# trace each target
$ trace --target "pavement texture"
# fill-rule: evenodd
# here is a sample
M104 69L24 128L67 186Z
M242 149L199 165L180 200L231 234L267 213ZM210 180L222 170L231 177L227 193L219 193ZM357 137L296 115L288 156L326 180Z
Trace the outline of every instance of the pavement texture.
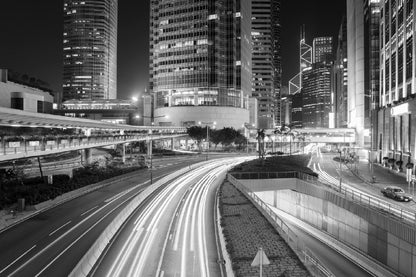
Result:
M259 267L252 267L251 264L261 246L270 261L270 264L263 266L263 276L291 276L295 277L299 276L310 276L309 273L296 255L267 220L246 197L242 194L230 182L226 182L221 186L220 199L221 226L227 243L226 247L231 257L233 265L233 269L237 277L252 277L259 276Z

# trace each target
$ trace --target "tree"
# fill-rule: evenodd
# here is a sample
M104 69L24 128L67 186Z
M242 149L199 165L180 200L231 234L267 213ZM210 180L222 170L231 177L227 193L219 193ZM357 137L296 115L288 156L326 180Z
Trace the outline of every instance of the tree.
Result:
M216 149L218 147L216 146L222 142L222 134L221 130L211 130L209 137L209 140L213 143L214 143Z
M246 137L243 135L239 133L238 134L234 141L235 144L238 145L238 149L240 150L244 148L242 147L245 145L247 145L248 141Z
M201 144L202 140L206 138L206 128L205 128L198 126L193 126L188 128L187 129L187 134L193 139L197 142L199 150L201 151Z

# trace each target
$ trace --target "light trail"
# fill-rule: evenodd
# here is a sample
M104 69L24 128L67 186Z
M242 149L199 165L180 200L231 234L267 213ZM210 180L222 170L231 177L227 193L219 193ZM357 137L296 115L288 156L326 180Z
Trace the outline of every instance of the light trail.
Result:
M218 176L232 166L251 158L241 158L223 159L208 162L193 170L181 176L160 190L149 202L140 213L131 219L132 225L126 229L126 235L119 237L121 246L115 250L110 249L107 251L114 251L116 257L110 261L104 275L109 277L142 276L167 275L170 268L165 268L165 257L171 257L167 259L168 266L172 266L168 261L175 259L174 270L180 272L179 276L188 277L190 271L189 264L193 266L194 273L202 277L210 277L210 272L208 263L207 234L207 217L211 218L206 208L209 196L210 189L214 183L219 181ZM154 271L147 268L151 260L153 265L155 258L160 260ZM172 240L171 248L167 251L165 250L168 239ZM194 259L194 263L187 263L191 259ZM166 220L167 215L174 219ZM163 241L155 239L164 237ZM179 249L181 254L175 254Z

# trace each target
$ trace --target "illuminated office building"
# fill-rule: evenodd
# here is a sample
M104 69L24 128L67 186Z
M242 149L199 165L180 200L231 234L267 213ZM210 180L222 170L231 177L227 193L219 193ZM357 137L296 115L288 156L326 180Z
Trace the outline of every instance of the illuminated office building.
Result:
M239 0L183 0L179 1L167 0L151 0L150 11L150 89L155 98L155 108L154 113L155 123L161 125L189 126L196 125L200 122L211 126L216 123L217 128L228 127L242 128L244 124L250 122L250 117L248 100L251 95L251 1Z
M281 98L280 94L281 82L281 65L280 42L280 0L257 0L252 2L252 31L251 31L253 43L252 64L253 81L252 96L258 99L258 116L259 128L272 128L276 125L281 125Z
M333 38L331 37L318 37L313 39L313 63L321 63L332 64L333 60Z
M73 0L64 0L64 19L63 42L63 101L75 99L82 100L116 99L117 95L117 34L118 0L87 0L83 1Z

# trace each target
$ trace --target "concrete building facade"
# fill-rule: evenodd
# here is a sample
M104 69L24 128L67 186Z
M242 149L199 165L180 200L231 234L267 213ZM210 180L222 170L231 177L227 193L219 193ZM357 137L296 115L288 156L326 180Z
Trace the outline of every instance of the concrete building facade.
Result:
M22 110L31 112L40 113L51 113L53 105L53 95L48 91L11 81L8 78L8 71L5 69L0 69L0 107L10 108Z
M117 34L118 4L118 0L90 0L86 1L70 0L64 0L63 60L63 101L76 99L77 100L86 100L115 99L117 96Z
M378 63L380 47L378 23L380 19L380 1L356 0L349 0L347 3L347 20L348 62L348 127L356 129L357 135L357 147L366 151L370 151L374 145L374 139L377 132L374 128L377 124L373 122L378 99L377 95L379 90L377 83L379 83L379 61Z
M416 21L416 17L414 11L414 0L398 1L389 1L381 0L380 20L380 45L381 49L380 58L380 83L378 120L377 143L377 160L382 162L384 157L391 159L395 162L401 161L404 166L409 163L410 169L415 162L416 148L415 138L416 134L415 122L416 106L415 71L416 63L415 30L414 25Z

